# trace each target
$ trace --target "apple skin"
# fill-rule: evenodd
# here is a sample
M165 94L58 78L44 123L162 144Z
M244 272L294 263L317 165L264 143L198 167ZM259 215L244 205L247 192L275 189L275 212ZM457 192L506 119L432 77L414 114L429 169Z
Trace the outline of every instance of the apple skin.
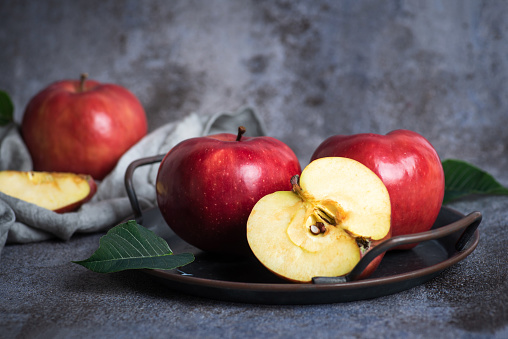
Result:
M367 133L352 135L337 135L329 137L320 144L311 157L312 160L323 157L332 156L341 156L356 160L364 164L379 176L386 186L390 196L392 212L392 236L412 234L427 231L433 226L442 205L444 193L444 173L440 159L434 147L421 135L415 132L407 130L396 130L384 135ZM412 249L416 244L399 246L397 249Z
M80 80L64 80L53 83L34 96L26 107L21 125L22 135L33 160L34 170L39 171L81 173L90 175L97 180L102 180L114 167L121 156L147 133L147 121L145 111L137 98L125 88L114 84L104 84L83 78Z
M210 136L187 139L178 144L167 153L160 165L156 182L157 201L161 212L166 222L175 233L191 245L208 252L246 255L251 254L246 235L246 226L249 215L256 202L267 194L282 190L291 190L290 177L301 172L299 161L294 153L286 144L272 137L241 137L240 141L236 141L237 135L224 133Z

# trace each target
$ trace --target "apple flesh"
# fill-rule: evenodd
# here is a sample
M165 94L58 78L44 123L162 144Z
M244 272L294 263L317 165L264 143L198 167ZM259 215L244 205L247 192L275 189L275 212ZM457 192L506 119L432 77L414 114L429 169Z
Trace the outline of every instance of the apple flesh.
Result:
M390 201L387 189L378 176L365 166L354 160L337 157L330 157L313 161L304 169L298 183L297 176L291 179L293 187L291 191L280 191L265 196L256 203L249 217L247 225L247 238L251 250L262 264L277 275L296 282L310 282L315 276L341 276L350 272L374 242L388 238L390 234ZM366 277L376 269L382 258L380 254L362 274L362 278Z
M114 84L102 84L82 76L81 80L66 80L53 83L33 97L26 107L21 125L22 135L32 158L35 171L64 172L90 174L95 180L102 180L114 167L121 156L147 133L147 122L144 110L137 98L125 88Z
M237 135L227 133L188 139L183 141L171 149L166 155L160 165L156 182L157 202L165 221L177 235L187 242L204 251L220 253L251 254L246 238L246 223L253 206L260 198L275 191L292 189L288 179L301 172L299 161L295 154L286 144L272 137L246 137L241 135L246 131L241 127Z
M384 135L374 134L338 135L330 137L322 142L311 157L311 161L323 157L345 157L357 160L369 168L379 176L387 188L391 198L392 214L392 236L404 235L428 231L433 225L440 211L444 195L444 173L440 159L436 151L429 141L419 134L408 130L396 130ZM397 249L412 249L416 244L399 246Z
M59 213L71 212L77 209L83 204L91 199L97 190L97 185L91 176L68 173L33 172L8 171L0 171L0 191L6 194L25 201Z

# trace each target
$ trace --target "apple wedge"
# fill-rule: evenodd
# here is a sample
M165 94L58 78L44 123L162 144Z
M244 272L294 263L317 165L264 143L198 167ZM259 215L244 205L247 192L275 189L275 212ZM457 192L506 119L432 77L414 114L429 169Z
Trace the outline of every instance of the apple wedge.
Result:
M91 199L97 189L97 185L91 176L71 173L45 172L27 171L29 172L7 170L5 171L0 171L0 191L6 194L56 212L62 213L74 211L84 203Z
M339 157L329 157L315 160L304 169L300 177L294 176L291 180L293 187L292 191L281 191L270 194L259 200L252 210L247 223L247 236L249 245L253 253L264 266L276 274L294 282L310 282L315 276L340 276L349 273L356 265L364 254L377 242L390 236L391 205L387 189L377 175L361 163L351 159ZM380 254L364 272L361 277L366 277L376 269L382 258Z

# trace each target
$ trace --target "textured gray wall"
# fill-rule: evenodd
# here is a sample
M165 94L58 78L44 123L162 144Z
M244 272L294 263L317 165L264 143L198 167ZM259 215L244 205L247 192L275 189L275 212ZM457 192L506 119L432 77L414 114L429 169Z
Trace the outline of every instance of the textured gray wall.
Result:
M439 1L382 1L372 0L350 1L219 1L58 1L2 0L0 6L0 88L10 93L16 106L15 119L20 122L26 103L35 93L51 82L65 78L76 78L84 71L98 81L118 83L128 88L140 98L148 113L150 129L182 117L192 111L207 115L223 110L233 110L245 104L254 106L264 118L269 134L286 142L294 149L305 166L317 144L330 135L366 132L385 133L398 128L412 129L422 134L432 142L442 158L461 158L489 170L504 183L508 183L508 175L503 169L508 166L508 133L504 130L508 120L508 1L445 0Z

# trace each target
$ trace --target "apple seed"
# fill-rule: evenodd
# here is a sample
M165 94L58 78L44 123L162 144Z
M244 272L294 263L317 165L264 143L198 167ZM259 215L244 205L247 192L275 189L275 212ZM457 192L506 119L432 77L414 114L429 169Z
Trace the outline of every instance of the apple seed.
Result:
M336 218L330 215L321 208L318 208L316 212L316 213L320 218L328 223L328 224L336 226L337 224L335 220Z
M326 232L326 228L325 224L321 222L317 222L316 225L319 229L321 233L325 233Z
M321 233L321 232L320 228L316 225L311 225L310 228L310 232L315 235L317 235Z
M321 222L317 222L314 226L314 224L309 227L312 234L317 235L321 233L325 233L326 232L326 228L325 224Z

